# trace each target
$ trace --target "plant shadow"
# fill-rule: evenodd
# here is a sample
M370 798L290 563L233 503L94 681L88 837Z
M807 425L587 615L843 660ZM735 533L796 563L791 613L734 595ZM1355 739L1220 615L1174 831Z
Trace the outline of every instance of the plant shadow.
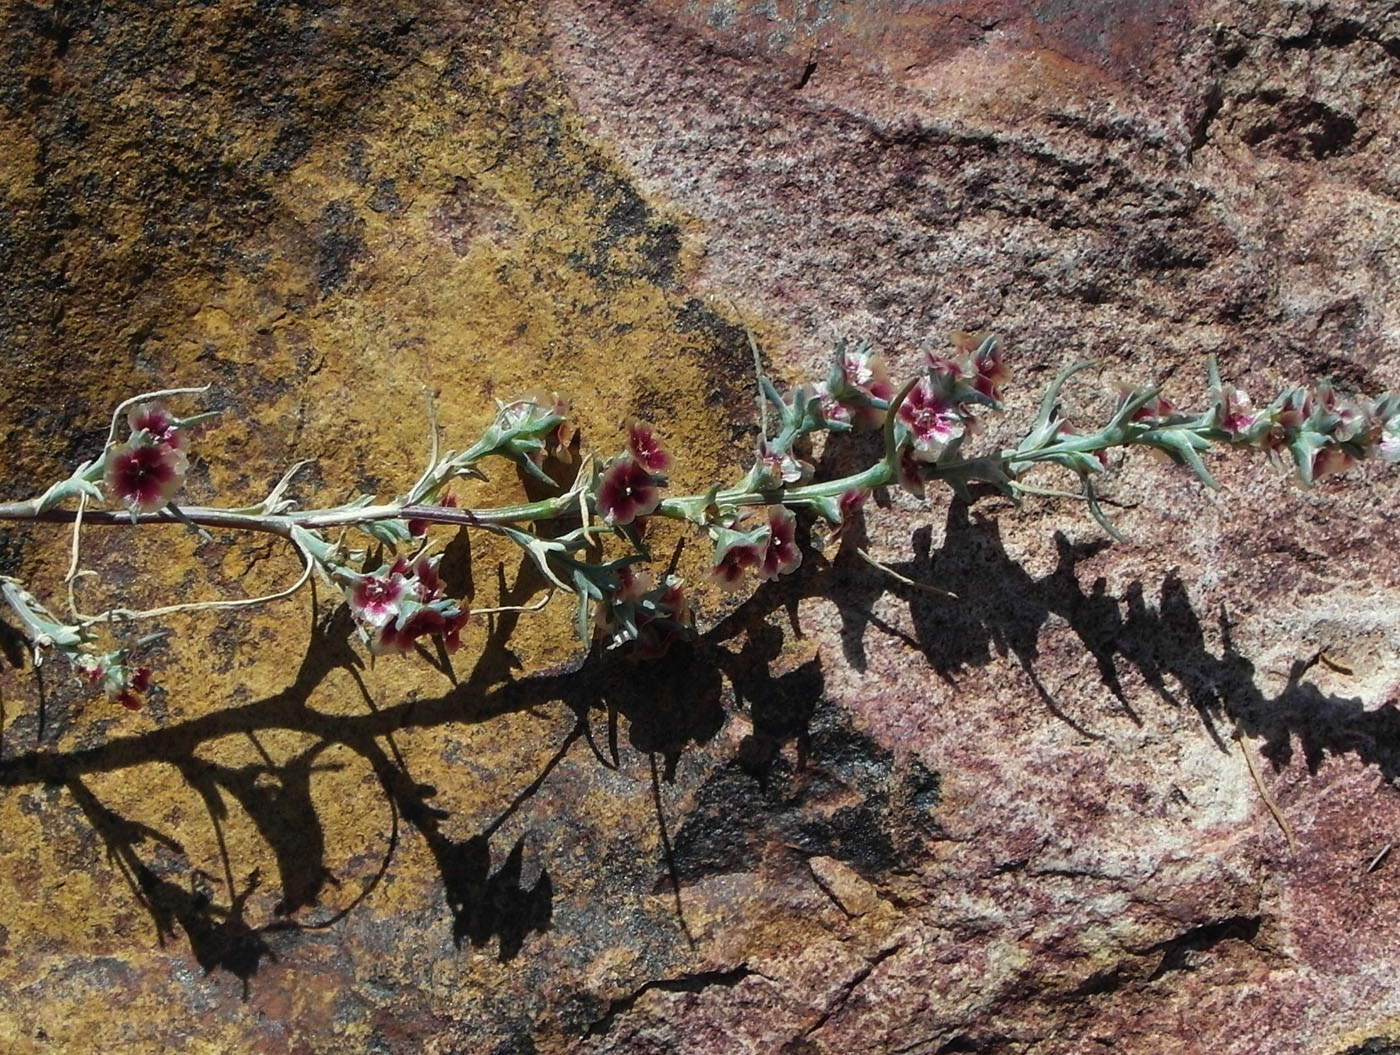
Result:
M1039 674L1041 633L1053 620L1070 628L1128 720L1141 723L1122 681L1126 664L1161 701L1193 708L1221 750L1233 732L1263 738L1275 766L1288 763L1296 740L1312 770L1329 754L1353 753L1393 781L1400 773L1400 715L1392 705L1368 710L1361 699L1330 696L1305 679L1310 663L1300 659L1284 691L1271 697L1256 686L1254 665L1234 648L1223 612L1213 633L1192 608L1184 583L1172 572L1152 592L1136 582L1115 598L1101 578L1083 589L1076 568L1107 543L1074 544L1057 535L1058 563L1046 576L1033 577L1006 553L998 525L954 501L938 547L928 527L914 532L911 558L878 572L856 553L866 542L862 523L853 523L830 559L816 552L793 575L762 585L712 628L656 661L638 662L596 647L559 668L522 675L509 645L518 615L494 616L472 669L438 697L378 705L368 692L344 605L313 623L309 643L290 685L272 696L156 729L62 751L41 747L0 757L0 787L64 787L165 943L182 931L199 966L239 978L244 992L263 963L283 959L301 934L334 926L375 891L409 828L432 854L456 946L496 946L497 959L508 963L555 920L556 880L544 862L531 869L523 837L500 853L491 843L570 753L586 745L600 765L618 767L623 725L631 748L650 757L658 826L679 915L682 883L712 868L736 867L765 833L738 829L771 824L785 843L807 853L833 854L874 870L908 865L899 854L919 852L919 835L895 838L896 785L922 816L936 800L937 774L888 759L873 784L868 763L874 742L837 729L819 656L776 674L789 633L800 635L799 605L818 596L835 604L846 663L863 670L871 631L904 640L943 679L1009 656L1023 669L1047 708L1089 740L1103 736L1064 711ZM574 723L551 756L497 817L465 838L450 835L437 789L414 778L395 740L402 731L478 724L550 705L566 708ZM328 865L325 829L312 791L316 775L341 768L325 759L330 748L346 748L366 763L390 812L389 838L376 871L341 909L310 919L337 878ZM222 877L194 871L176 838L125 818L100 800L90 778L156 762L173 766L204 805L221 849ZM661 806L660 783L674 781L686 751L707 747L738 709L752 726L728 758L711 758L696 810L713 816L714 831L689 822L672 838ZM314 691L334 669L349 671L366 703L358 714L333 716L308 705ZM222 829L234 806L250 819L269 855L254 868L234 867ZM878 811L847 810L847 828L817 818L820 788L837 785L883 803ZM201 746L230 735L247 738L254 760L234 767L200 758ZM261 747L260 733L289 730L309 737L311 746L280 763ZM270 922L250 923L249 900L264 887L278 894ZM876 614L877 601L888 594L908 605L907 631ZM501 572L502 603L525 599L534 586L524 569L510 585ZM735 795L776 803L768 814L734 809ZM599 714L605 718L606 740L593 732Z

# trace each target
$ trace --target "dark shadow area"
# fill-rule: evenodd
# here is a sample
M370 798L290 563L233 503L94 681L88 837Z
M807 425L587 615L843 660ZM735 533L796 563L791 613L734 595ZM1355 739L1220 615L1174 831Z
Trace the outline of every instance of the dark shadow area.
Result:
M787 636L799 635L798 602L820 596L837 606L846 661L863 668L866 633L897 635L943 679L1008 656L1020 664L1045 706L1088 738L1099 735L1067 716L1037 674L1041 632L1053 618L1071 628L1129 721L1139 722L1121 681L1128 667L1165 703L1192 707L1222 751L1233 731L1264 738L1275 765L1288 763L1295 738L1313 770L1327 754L1353 753L1392 780L1400 775L1400 715L1391 703L1369 711L1360 699L1329 696L1304 679L1311 663L1300 659L1284 692L1269 698L1254 683L1255 667L1233 647L1225 613L1203 622L1176 575L1111 596L1103 579L1081 587L1077 566L1107 544L1058 541L1059 563L1047 576L1032 577L1007 554L997 524L956 501L949 508L941 547L927 528L914 533L911 557L882 573L854 552L866 544L862 523L853 522L830 559L811 551L795 574L761 585L710 630L649 662L597 648L557 668L521 676L510 643L519 615L491 616L470 670L456 671L440 656L450 688L438 697L377 705L362 680L363 663L343 604L317 622L291 684L275 695L167 726L58 752L44 746L0 757L0 787L50 786L66 789L164 940L183 933L203 970L229 972L246 986L262 964L286 953L304 931L333 926L374 891L402 840L401 820L425 842L439 875L456 945L496 945L499 960L510 961L554 920L555 879L519 838L506 848L491 846L502 825L535 795L570 752L588 749L602 766L619 767L622 740L652 760L653 790L670 886L683 919L682 885L708 874L753 869L773 845L792 855L836 857L869 876L913 870L931 842L946 838L937 823L940 775L879 745L829 700L820 658L780 670ZM504 715L561 705L574 715L574 724L547 762L492 822L464 837L443 823L452 815L437 789L414 779L394 740L403 731L485 723ZM313 919L328 889L347 879L333 875L312 786L332 747L346 748L367 764L383 794L391 834L377 871L346 906ZM157 762L174 766L203 803L222 849L222 877L195 872L176 839L120 816L96 797L88 777ZM709 759L684 818L668 827L659 790L688 751L707 748L736 709L752 723L733 757ZM234 804L248 816L270 853L250 871L229 859L222 828ZM331 715L308 705L313 692L337 668L358 682L365 707L353 715ZM248 739L257 757L243 766L209 762L200 748L231 735ZM303 733L313 744L288 761L275 762L259 738L274 731ZM278 893L274 921L257 927L247 919L249 898L263 886ZM536 588L532 571L498 582L503 605L527 601ZM884 595L908 603L910 632L896 629L873 613Z

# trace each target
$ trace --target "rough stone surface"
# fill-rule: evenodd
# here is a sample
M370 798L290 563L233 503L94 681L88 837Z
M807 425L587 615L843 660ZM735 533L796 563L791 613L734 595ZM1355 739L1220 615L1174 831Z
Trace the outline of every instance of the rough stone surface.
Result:
M0 1038L6 1051L1016 1053L1181 1051L1340 1055L1400 1050L1400 857L1386 853L1400 826L1400 521L1395 477L1376 465L1306 493L1265 463L1223 458L1214 494L1167 466L1136 458L1112 485L1125 544L1110 544L1074 504L920 503L898 494L868 510L859 541L902 581L844 551L810 556L796 575L736 597L704 595L701 640L646 668L578 655L565 610L481 622L453 672L358 658L331 597L169 621L170 636L144 645L162 684L143 714L115 713L5 639L0 784ZM230 414L201 438L190 491L252 502L298 457L306 503L404 487L427 449L423 389L438 389L448 444L468 443L496 396L549 386L570 393L584 436L608 451L629 416L653 419L681 458L675 485L694 490L733 473L751 442L747 321L782 378L814 374L838 335L872 339L905 371L956 329L1001 333L1018 376L996 435L1010 435L1056 368L1084 355L1102 363L1069 401L1091 421L1123 381L1163 377L1184 402L1201 399L1206 355L1253 392L1325 373L1350 390L1400 388L1400 4L1181 0L807 4L542 0L537 3L234 3L11 4L0 37L0 242L6 497L21 497L101 446L111 403L137 389L210 382ZM85 606L270 590L296 571L287 555L257 539L88 531ZM484 605L527 601L540 586L508 551L454 543L455 581ZM52 529L0 535L0 568L58 598L68 540ZM871 453L858 439L824 452L832 472ZM1291 850L1251 774L1251 761L1297 842ZM470 500L506 500L515 482L502 477Z

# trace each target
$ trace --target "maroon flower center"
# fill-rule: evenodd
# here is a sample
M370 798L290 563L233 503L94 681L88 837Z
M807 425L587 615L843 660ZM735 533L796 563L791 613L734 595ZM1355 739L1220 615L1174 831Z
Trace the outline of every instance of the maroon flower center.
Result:
M172 449L163 445L142 445L124 451L116 456L112 465L110 481L119 498L139 509L155 508L163 504L179 474L179 455Z

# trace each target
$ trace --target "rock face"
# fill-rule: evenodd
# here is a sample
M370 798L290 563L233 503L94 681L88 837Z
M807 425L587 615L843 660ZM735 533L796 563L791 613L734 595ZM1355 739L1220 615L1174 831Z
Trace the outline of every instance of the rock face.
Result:
M116 714L6 640L0 773L0 1033L7 1051L740 1052L1381 1052L1400 1050L1400 857L1388 855L1400 823L1400 530L1396 476L1373 464L1305 493L1263 461L1222 458L1213 494L1174 468L1135 457L1109 486L1126 543L1110 543L1075 503L921 502L897 493L867 510L859 542L893 577L842 548L744 596L703 596L700 639L647 666L580 654L565 610L483 620L450 676L408 660L366 666L332 597L168 621L172 636L143 645L162 682L143 714ZM404 489L428 446L422 389L437 389L447 443L462 447L490 416L490 397L546 387L569 393L585 437L610 452L631 416L654 421L680 459L675 486L696 491L735 475L752 445L749 324L780 378L820 374L836 336L871 339L907 374L954 329L999 332L1018 375L993 438L1013 435L1058 367L1086 355L1101 364L1068 398L1086 423L1109 412L1117 383L1162 378L1181 404L1200 404L1206 356L1255 395L1320 374L1361 392L1400 389L1400 3L1177 0L779 4L552 0L492 3L15 5L1 33L3 388L11 455L4 496L25 497L101 446L112 404L139 389L211 382L228 415L202 437L190 491L234 505L257 500L293 459L313 458L299 494L308 505ZM257 539L88 530L84 607L248 594L285 583L296 563ZM449 550L478 606L528 601L539 589L513 555L478 541ZM68 537L40 528L5 532L2 570L60 598ZM826 450L825 468L850 467L871 452L857 441ZM470 501L510 501L515 482L499 478Z

